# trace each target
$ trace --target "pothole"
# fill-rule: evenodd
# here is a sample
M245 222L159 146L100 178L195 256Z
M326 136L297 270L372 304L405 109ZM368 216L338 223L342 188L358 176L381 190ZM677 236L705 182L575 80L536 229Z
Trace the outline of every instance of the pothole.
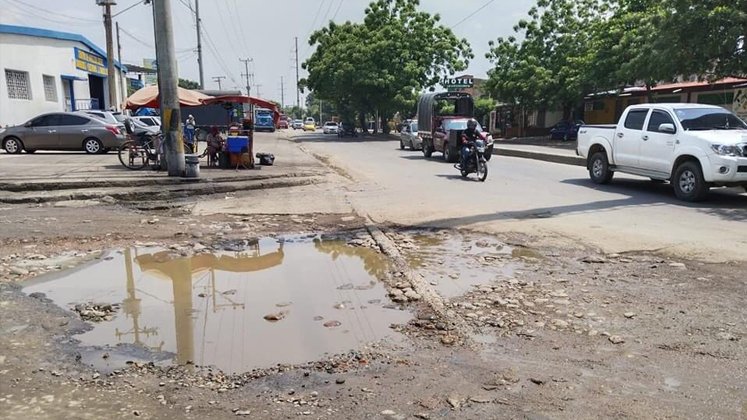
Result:
M100 302L119 305L119 310L107 321L96 323L90 331L76 336L88 350L83 352L85 361L101 369L116 369L129 360L142 360L142 349L161 355L168 354L167 363L215 366L228 373L235 373L282 364L297 364L348 351L385 339L396 344L403 337L389 326L407 322L411 315L392 306L386 297L386 290L378 280L388 272L388 264L382 255L370 248L348 246L345 241L321 239L318 235L280 239L269 238L247 242L242 246L220 251L195 247L188 253L181 249L130 248L112 253L98 261L27 286L24 293L42 292L61 307L70 308L82 302Z

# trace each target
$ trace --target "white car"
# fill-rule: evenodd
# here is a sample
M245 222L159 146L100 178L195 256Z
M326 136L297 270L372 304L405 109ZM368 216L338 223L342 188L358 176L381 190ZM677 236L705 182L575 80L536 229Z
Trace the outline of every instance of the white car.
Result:
M337 134L339 130L339 126L337 122L329 121L324 124L323 129L323 133L326 134Z
M670 181L678 199L689 201L699 201L705 199L711 187L747 187L747 124L728 110L717 106L687 103L633 105L627 108L616 125L597 126L585 125L579 128L577 153L586 159L591 181L601 184L610 182L615 171L648 177L657 182Z
M147 126L152 127L157 127L160 129L162 123L160 117L156 116L134 116L133 119Z

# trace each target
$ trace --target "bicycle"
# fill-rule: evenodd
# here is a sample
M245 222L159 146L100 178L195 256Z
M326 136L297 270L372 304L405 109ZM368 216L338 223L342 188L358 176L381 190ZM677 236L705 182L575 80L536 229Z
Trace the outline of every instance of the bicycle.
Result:
M156 168L160 166L158 148L163 142L163 135L160 133L156 135L142 135L136 139L127 141L119 148L118 155L120 162L127 168L133 170L139 170L144 168L151 162L153 162L152 167ZM158 139L158 147L153 142Z

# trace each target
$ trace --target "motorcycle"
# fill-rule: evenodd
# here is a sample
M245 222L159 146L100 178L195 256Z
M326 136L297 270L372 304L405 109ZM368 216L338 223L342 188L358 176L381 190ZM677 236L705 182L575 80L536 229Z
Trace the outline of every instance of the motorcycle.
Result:
M486 151L485 141L481 139L477 139L466 143L470 150L470 154L466 161L466 167L462 167L461 163L454 166L461 172L462 177L467 178L470 173L475 173L479 181L483 182L486 180L488 172L487 161L485 157L485 149Z

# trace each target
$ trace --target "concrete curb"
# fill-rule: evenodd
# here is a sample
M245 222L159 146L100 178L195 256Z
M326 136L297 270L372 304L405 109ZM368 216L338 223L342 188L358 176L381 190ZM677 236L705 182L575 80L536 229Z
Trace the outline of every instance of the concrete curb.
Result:
M498 145L496 145L493 153L502 156L513 157L537 160L561 164L576 166L586 167L586 160L579 156L564 155L542 152L509 148L503 148Z

